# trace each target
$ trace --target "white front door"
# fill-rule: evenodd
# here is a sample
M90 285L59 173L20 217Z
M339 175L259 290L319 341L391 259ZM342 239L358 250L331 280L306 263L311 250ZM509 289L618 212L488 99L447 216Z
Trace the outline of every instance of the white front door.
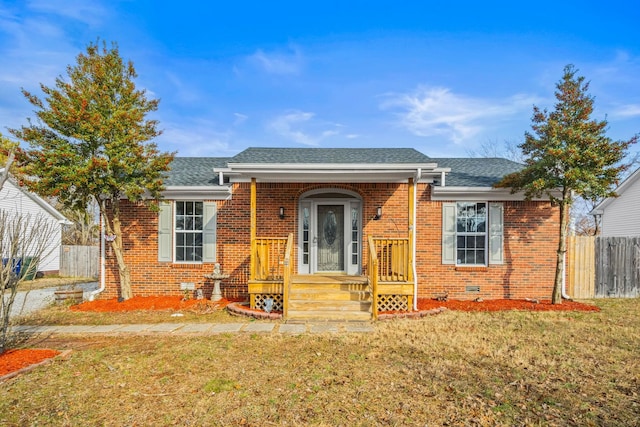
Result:
M320 199L313 200L305 199L300 204L300 214L298 254L299 258L298 267L299 274L330 273L344 273L354 275L360 274L360 255L361 237L360 202L355 200L335 199L330 200Z

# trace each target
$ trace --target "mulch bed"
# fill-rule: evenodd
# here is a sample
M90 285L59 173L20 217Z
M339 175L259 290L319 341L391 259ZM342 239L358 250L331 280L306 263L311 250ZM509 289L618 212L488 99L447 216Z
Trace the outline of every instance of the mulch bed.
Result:
M451 310L491 312L509 310L546 311L573 311L596 312L601 311L598 307L591 305L574 301L565 300L560 304L551 304L551 301L542 300L538 302L527 300L506 299L494 300L472 301L464 301L454 300L440 301L432 299L418 299L417 306L419 311L432 309L440 307L444 307Z
M13 350L9 350L1 354L0 355L0 378L5 379L3 377L27 367L41 363L60 354L59 351L47 349L17 349Z

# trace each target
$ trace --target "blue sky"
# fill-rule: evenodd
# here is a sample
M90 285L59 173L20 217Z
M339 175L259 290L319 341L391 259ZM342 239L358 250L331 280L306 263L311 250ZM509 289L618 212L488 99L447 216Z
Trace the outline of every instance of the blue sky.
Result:
M230 156L250 146L307 147L413 147L432 157L464 157L489 145L502 149L504 142L520 143L529 128L533 104L552 109L554 88L566 64L573 63L591 83L590 92L596 99L595 117L609 119L609 137L626 140L640 131L640 5L635 1L446 2L326 1L236 1L36 0L16 1L0 0L0 132L23 125L34 114L19 88L37 91L40 83L51 85L88 43L99 39L118 43L122 57L133 62L139 75L135 83L161 102L155 115L164 133L156 141L163 151L178 151L179 156Z

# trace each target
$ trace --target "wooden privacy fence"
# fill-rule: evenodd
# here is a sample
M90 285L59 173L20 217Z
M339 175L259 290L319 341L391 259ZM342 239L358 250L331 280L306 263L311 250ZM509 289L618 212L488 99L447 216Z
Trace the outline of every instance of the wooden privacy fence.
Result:
M595 265L595 297L640 297L640 237L597 237L595 244Z
M595 236L568 236L567 268L567 293L570 297L578 299L586 299L595 297Z
M99 273L99 246L73 246L61 245L60 264L60 276L67 277L98 277Z

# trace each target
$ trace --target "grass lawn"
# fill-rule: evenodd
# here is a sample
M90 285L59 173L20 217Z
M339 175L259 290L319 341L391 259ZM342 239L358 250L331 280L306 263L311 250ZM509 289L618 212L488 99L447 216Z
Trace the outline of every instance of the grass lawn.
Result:
M640 299L595 301L603 310L598 313L570 312L449 312L416 320L396 320L376 323L374 333L329 335L233 334L207 337L149 336L32 339L31 346L74 350L68 360L59 360L8 381L0 386L0 425L345 425L559 425L596 425L619 426L637 425L640 411Z

